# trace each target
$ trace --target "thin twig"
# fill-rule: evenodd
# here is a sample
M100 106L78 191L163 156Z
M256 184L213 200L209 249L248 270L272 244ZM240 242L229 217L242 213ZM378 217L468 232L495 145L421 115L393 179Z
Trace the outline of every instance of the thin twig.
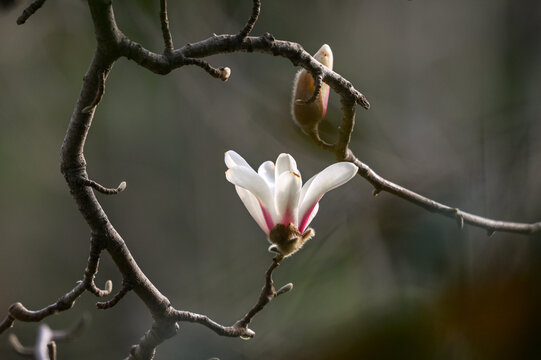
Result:
M112 292L113 286L112 282L111 280L107 280L105 284L105 289L99 289L95 284L93 279L88 288L88 292L89 291L93 294L98 297L103 297L107 296Z
M252 11L251 15L246 25L245 26L237 36L242 40L244 40L250 33L252 31L259 16L261 8L261 1L259 0L253 0L253 4Z
M85 270L83 280L77 282L76 286L71 290L62 296L54 303L42 309L33 311L26 308L22 303L18 302L11 305L8 310L8 315L4 320L0 326L0 334L4 331L12 326L15 320L26 322L39 322L44 318L49 316L72 308L78 298L85 290L89 289L98 270L101 246L99 237L93 236L91 240L91 244L87 266Z
M257 302L248 312L243 318L236 322L234 326L237 326L243 328L247 328L247 327L255 315L259 312L271 301L276 297L292 289L293 288L292 284L288 284L280 289L280 293L276 291L273 284L272 275L273 271L280 265L280 260L281 262L283 256L279 255L274 258L272 263L265 275L265 284L261 291Z
M524 223L510 222L491 219L468 213L458 209L440 203L425 197L385 179L379 175L368 166L355 157L350 151L347 160L352 162L360 168L358 174L370 182L375 187L375 194L384 191L395 195L405 200L422 207L431 212L437 213L456 220L461 227L464 223L481 228L486 229L489 237L496 231L523 234L530 234L541 231L541 222L533 223Z
M25 8L22 13L18 18L17 20L17 24L20 25L24 24L28 19L31 16L38 10L42 7L46 0L33 0L32 3Z
M79 180L83 185L88 186L101 193L107 195L115 195L125 190L127 186L126 182L122 181L116 188L107 188L93 180L85 178L80 178Z
M0 324L0 334L1 334L6 330L12 327L14 323L15 319L9 313Z
M334 152L336 148L336 146L327 142L320 137L319 130L318 128L313 128L315 129L311 129L311 130L308 134L313 142L319 147L327 151Z
M317 98L320 93L323 82L323 74L318 72L316 76L313 72L312 74L313 78L314 78L314 82L315 88L313 93L310 98L306 99L296 99L295 101L296 103L307 104L313 103Z
M216 78L220 79L224 82L228 80L231 74L231 69L228 67L214 68L207 62L203 60L194 58L184 58L184 65L195 65L200 67L212 76Z
M84 314L79 320L79 321L70 328L65 330L54 330L52 336L52 340L57 341L69 341L78 336L87 328L90 322L90 317L88 314Z
M341 161L346 159L348 152L351 135L353 131L355 123L355 104L354 99L351 99L351 97L342 97L341 102L343 115L341 124L339 130L339 137L337 145L334 151L338 161Z
M239 320L233 326L224 326L217 323L206 316L186 311L172 310L172 317L176 320L197 323L205 326L222 336L233 337L251 338L255 336L255 332L247 327L255 315L259 312L271 301L276 297L285 293L293 289L293 284L289 283L285 285L276 291L273 285L272 274L275 269L279 266L282 256L280 255L274 258L269 268L265 274L265 283L260 293L257 303Z
M49 357L50 360L56 360L57 358L57 351L56 342L54 341L52 341L47 344L47 348Z
M75 326L67 330L60 330L54 331L46 324L42 324L39 328L36 343L34 347L26 347L21 344L18 338L15 334L10 334L9 339L10 344L15 351L23 356L32 357L38 360L52 360L56 359L56 341L68 341L80 334L82 330L86 327L89 321L89 317L85 314L78 322Z
M164 43L165 49L164 54L171 54L174 48L173 42L169 26L167 6L167 0L160 0L160 17L161 27Z
M119 292L110 300L101 302L97 302L96 305L98 309L108 309L116 305L129 291L133 289L133 286L129 283L124 281L123 286Z
M10 334L8 338L8 340L13 350L16 352L20 355L27 357L33 357L34 355L34 349L30 347L26 347L21 344L18 338L15 334Z

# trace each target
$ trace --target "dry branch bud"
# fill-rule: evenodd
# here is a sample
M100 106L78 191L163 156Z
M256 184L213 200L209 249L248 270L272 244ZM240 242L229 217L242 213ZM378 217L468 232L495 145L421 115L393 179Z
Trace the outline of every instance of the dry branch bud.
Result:
M316 85L313 75L304 68L296 74L293 87L292 106L292 115L295 122L302 128L305 133L312 133L326 114L330 89L327 84L322 83L319 92L313 102L307 102L306 100L311 98L316 90ZM325 43L314 56L315 59L328 68L332 70L333 64L333 55L330 47Z

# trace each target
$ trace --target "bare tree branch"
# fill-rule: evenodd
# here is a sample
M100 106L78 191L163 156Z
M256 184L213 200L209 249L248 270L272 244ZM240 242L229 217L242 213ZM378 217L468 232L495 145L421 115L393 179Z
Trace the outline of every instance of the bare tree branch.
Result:
M100 302L96 303L97 308L100 309L108 309L116 305L127 293L133 289L133 285L127 282L124 282L123 286L121 289L112 299L108 301Z
M541 222L531 223L533 224L511 222L495 220L468 213L458 209L442 204L411 191L383 178L358 159L350 152L345 160L353 162L359 167L359 175L366 179L374 186L376 194L382 191L388 192L410 202L422 207L431 212L437 213L447 217L452 218L458 221L460 226L461 222L485 229L489 236L498 231L522 234L530 234L541 231Z
M72 329L54 331L46 324L42 324L38 330L38 334L35 346L31 347L26 347L21 344L18 338L15 334L10 334L9 339L10 344L15 351L21 355L39 360L52 360L56 359L57 348L56 343L58 341L68 341L79 335L84 328L88 325L89 320L88 316L83 316L76 325L71 328Z
M28 19L31 16L38 10L42 7L46 0L33 0L30 5L26 7L23 11L23 13L19 16L17 20L17 24L20 25L24 24Z
M108 188L103 186L95 181L89 179L83 178L81 178L80 181L83 185L88 186L99 192L103 194L110 195L114 195L119 193L125 190L127 185L125 181L123 181L115 188Z
M305 104L309 104L314 102L317 98L321 90L321 89L323 82L323 75L321 74L311 74L314 78L314 82L315 88L313 93L310 98L306 99L298 99L294 101L300 103Z
M164 43L165 48L164 53L167 55L171 53L174 48L171 33L169 28L169 24L167 10L167 0L160 0L160 17L161 27Z
M256 334L247 327L256 315L276 297L292 289L292 285L288 284L276 291L273 284L272 273L279 265L281 258L274 258L265 275L265 284L255 305L233 326L225 327L202 315L174 309L167 298L154 285L140 269L121 236L117 233L97 199L93 190L108 194L118 193L126 187L124 181L115 189L106 188L88 178L84 148L96 107L100 102L104 94L107 77L117 59L124 56L156 74L166 74L185 65L197 65L211 75L224 81L229 78L231 71L228 67L214 68L202 58L221 53L246 52L259 52L288 59L293 65L305 68L315 79L316 89L307 102L314 101L324 81L341 97L343 116L337 144L328 144L320 138L317 130L310 136L317 145L334 153L339 160L351 161L359 167L359 174L370 182L375 188L375 193L386 191L429 210L457 220L459 224L466 223L485 228L488 232L503 231L529 234L541 230L541 223L527 224L505 222L488 219L461 211L433 201L382 178L353 155L349 147L351 135L354 127L356 104L368 110L370 103L349 81L317 61L297 43L275 39L271 34L267 33L262 36L249 36L259 16L261 5L260 0L254 0L251 17L238 35L215 35L209 38L174 50L167 15L167 4L165 0L160 0L160 18L165 49L164 54L154 53L128 38L117 28L111 0L88 0L97 40L97 47L84 79L83 84L62 144L61 157L61 169L71 193L91 231L91 248L83 280L56 302L40 310L34 311L28 310L20 303L13 304L9 309L9 313L0 325L0 333L13 325L14 320L27 321L39 321L48 316L71 308L79 296L86 290L100 296L109 295L112 289L111 283L107 281L105 291L95 287L94 278L98 270L100 254L104 250L108 252L124 279L124 286L111 300L97 304L101 309L116 305L130 289L142 300L154 319L152 326L132 348L127 359L152 359L159 344L177 333L180 321L193 322L202 324L222 336L241 337L252 337ZM39 337L39 348L47 351L43 357L48 356L54 350L48 350L55 338L55 333L47 327ZM21 24L43 4L45 0L35 0L22 14Z
M261 1L259 0L253 0L253 6L251 15L246 25L245 26L237 36L238 36L240 40L244 40L250 33L252 31L259 16L261 8Z

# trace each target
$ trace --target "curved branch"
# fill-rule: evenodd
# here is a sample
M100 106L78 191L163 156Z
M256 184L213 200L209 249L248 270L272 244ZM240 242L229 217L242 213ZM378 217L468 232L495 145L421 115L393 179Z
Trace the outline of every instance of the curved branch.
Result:
M321 89L323 82L323 76L322 74L318 74L316 75L312 74L314 80L315 88L313 93L310 98L306 99L299 99L295 100L296 103L307 104L313 103L317 98L321 90Z
M96 305L98 309L102 309L103 310L108 309L116 305L127 293L133 289L133 285L127 282L124 282L124 284L120 291L110 300L102 302L97 302Z
M224 326L217 323L206 316L186 311L172 310L172 317L178 321L184 321L198 323L207 327L216 333L221 336L234 337L239 337L247 339L252 338L256 333L247 327L255 315L259 312L276 297L285 293L293 289L293 284L289 283L285 285L276 291L273 285L272 274L275 269L279 266L283 256L280 255L275 257L265 274L265 284L262 289L255 305L239 320L233 326Z
M431 212L437 213L447 217L455 219L460 225L465 223L485 229L489 236L498 231L522 234L530 234L541 231L541 222L531 224L501 221L487 218L465 212L456 208L450 207L425 197L385 179L379 175L368 166L355 157L350 151L345 160L350 161L359 167L358 174L370 182L375 187L374 194L375 195L382 191L388 192L414 204L422 207Z
M253 6L251 16L245 26L238 35L239 39L244 40L250 33L252 31L259 16L261 8L261 1L259 0L253 0Z

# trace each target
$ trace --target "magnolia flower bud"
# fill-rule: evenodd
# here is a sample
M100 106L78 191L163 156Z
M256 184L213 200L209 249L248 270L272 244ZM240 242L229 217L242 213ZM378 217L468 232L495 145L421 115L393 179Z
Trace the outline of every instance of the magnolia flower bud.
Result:
M292 106L292 114L295 121L303 130L307 134L312 133L317 127L319 123L325 116L327 109L330 87L325 83L322 84L320 91L315 101L308 103L302 102L311 98L315 90L315 84L312 74L303 68L296 74L293 87ZM325 43L314 56L315 59L328 68L332 70L333 64L333 55L330 47Z

